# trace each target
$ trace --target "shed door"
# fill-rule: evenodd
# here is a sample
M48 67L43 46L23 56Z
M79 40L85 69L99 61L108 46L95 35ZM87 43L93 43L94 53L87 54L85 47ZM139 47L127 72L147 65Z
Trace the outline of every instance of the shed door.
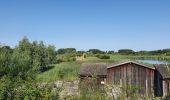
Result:
M155 92L155 96L158 97L162 97L163 95L163 83L161 74L156 70L154 76L155 74L154 79L154 85L155 89L154 87Z

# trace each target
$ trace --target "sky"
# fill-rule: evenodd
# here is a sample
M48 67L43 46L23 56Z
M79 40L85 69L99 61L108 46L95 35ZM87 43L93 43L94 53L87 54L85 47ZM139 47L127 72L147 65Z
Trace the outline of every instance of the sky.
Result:
M170 48L170 0L0 0L0 43L3 44L9 45L13 47L17 45L20 40L25 36L31 41L35 40L39 41L41 40L45 42L46 45L51 44L56 46L56 48L69 48L73 47L79 50L87 50L93 48L104 50L117 50L126 48L136 50L134 51L145 50L153 50L166 48Z

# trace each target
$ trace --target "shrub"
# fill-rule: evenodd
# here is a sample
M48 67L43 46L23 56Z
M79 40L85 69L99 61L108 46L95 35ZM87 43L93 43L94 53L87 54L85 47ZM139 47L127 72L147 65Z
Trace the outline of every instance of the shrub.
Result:
M49 70L55 67L56 66L51 66L53 65L49 66L51 65L47 66L41 66L40 68L40 72L44 72Z
M85 79L81 81L79 85L80 93L79 99L77 100L108 100L107 97L107 93L103 86L98 85L96 76L92 77L88 77L84 78Z
M168 95L162 100L170 100L170 93L166 94Z
M105 54L96 54L95 56L101 59L110 59L110 56Z
M76 61L76 55L74 54L62 54L57 56L57 61L58 63L63 62L64 62Z

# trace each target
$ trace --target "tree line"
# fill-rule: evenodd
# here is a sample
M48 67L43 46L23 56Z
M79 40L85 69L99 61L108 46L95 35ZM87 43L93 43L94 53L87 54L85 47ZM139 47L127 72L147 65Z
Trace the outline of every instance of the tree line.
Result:
M161 55L170 56L170 49L164 49L149 51L135 51L131 49L120 49L117 51L112 50L108 51L104 51L97 49L90 49L87 51L77 51L80 52L85 53L100 54L115 54L130 55Z

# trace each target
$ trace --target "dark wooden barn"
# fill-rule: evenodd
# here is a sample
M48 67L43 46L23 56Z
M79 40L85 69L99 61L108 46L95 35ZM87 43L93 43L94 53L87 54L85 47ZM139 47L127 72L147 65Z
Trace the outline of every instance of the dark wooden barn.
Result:
M166 96L169 91L170 93L170 75L168 70L170 70L170 69L169 65L155 65L155 96L160 97L165 97Z
M107 67L107 82L110 84L118 84L124 86L134 86L138 87L138 90L135 92L148 96L153 96L154 94L154 67L150 67L147 65L141 64L136 62L128 61L126 62L120 62L112 64L111 65Z
M90 79L88 78L93 78L93 77L97 79L97 83L98 85L103 84L104 84L105 81L106 83L107 69L107 64L103 63L83 63L80 70L80 81Z

